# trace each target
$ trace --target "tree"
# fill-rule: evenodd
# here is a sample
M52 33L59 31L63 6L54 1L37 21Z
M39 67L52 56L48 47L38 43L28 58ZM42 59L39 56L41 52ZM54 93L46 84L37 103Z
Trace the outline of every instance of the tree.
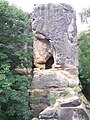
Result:
M90 99L89 95L90 97L90 31L88 27L88 30L81 32L78 37L79 49L79 76L83 87L83 91L86 96L86 97ZM89 16L90 18L90 8L87 9L84 9L80 14L82 17L82 19L85 18L85 22Z
M86 22L88 25L88 18L90 18L90 7L82 9L82 12L79 14L81 19L81 22Z
M90 31L86 31L82 33L81 32L79 39L78 37L79 47L79 73L80 79L82 83L84 91L86 91L86 94L88 94L88 91L85 89L89 89L87 88L90 87Z
M27 68L31 66L31 62L30 60L32 55L32 51L31 47L32 43L32 37L31 33L27 32L28 31L29 21L28 14L24 12L20 9L18 9L14 6L9 6L8 2L4 1L5 0L0 0L0 120L30 120L31 115L31 111L29 106L28 105L30 98L29 93L27 92L31 85L31 78L27 75L29 74L23 75L19 75L15 72L15 68L24 66L23 67Z

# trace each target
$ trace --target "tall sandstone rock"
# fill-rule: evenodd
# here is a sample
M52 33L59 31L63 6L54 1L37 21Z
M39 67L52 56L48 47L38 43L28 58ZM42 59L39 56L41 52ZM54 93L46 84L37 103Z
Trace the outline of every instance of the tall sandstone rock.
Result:
M33 98L38 99L38 103L37 104L31 103L31 106L34 110L34 117L38 117L38 119L43 120L89 120L88 114L85 106L82 101L83 101L81 98L85 99L81 91L80 84L78 77L78 62L77 45L77 41L76 37L77 35L76 18L76 14L74 9L69 5L62 3L60 4L54 4L36 5L33 12L31 18L32 28L34 39L33 45L34 59L34 67L35 67L33 71L33 82L31 94Z

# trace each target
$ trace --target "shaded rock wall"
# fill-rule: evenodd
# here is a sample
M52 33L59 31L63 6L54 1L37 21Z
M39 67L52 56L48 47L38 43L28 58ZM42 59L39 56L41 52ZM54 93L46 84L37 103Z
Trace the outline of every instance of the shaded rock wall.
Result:
M37 98L38 99L38 103L34 104L35 103L31 103L31 107L32 107L34 111L33 115L39 119L42 120L89 120L85 106L82 102L80 98L82 95L80 84L78 77L78 65L77 44L77 40L76 38L77 34L76 19L76 15L74 10L70 5L64 4L47 4L45 5L36 5L32 14L31 18L33 35L34 37L34 41L33 45L34 51L33 49L34 55L34 66L37 68L34 68L33 75L33 82L31 94L33 98Z

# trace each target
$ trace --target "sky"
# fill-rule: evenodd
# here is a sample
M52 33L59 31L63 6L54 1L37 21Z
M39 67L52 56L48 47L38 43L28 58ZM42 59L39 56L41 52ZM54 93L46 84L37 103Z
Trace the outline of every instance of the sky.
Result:
M79 15L78 14L83 10L81 9L86 8L90 6L90 0L6 0L9 1L10 4L13 4L18 7L22 9L23 9L23 11L30 13L32 12L34 5L35 4L42 4L53 3L57 3L55 4L60 3L66 3L72 5L72 7L76 10L77 16L77 23L78 31L80 31L86 28L88 26L85 24L82 25L80 19Z

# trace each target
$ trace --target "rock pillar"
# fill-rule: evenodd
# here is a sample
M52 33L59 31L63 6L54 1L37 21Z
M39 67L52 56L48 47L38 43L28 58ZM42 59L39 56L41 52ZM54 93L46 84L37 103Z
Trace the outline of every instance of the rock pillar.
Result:
M34 98L38 98L39 100L38 104L32 104L33 109L37 110L39 115L38 114L38 118L41 120L89 120L85 106L82 102L80 98L82 95L80 87L79 88L80 83L78 77L78 62L77 45L77 41L76 37L77 35L76 18L76 14L74 9L69 5L62 3L60 4L54 4L36 5L32 14L31 18L33 35L34 35L33 49L34 53L34 71L33 82L31 94Z

